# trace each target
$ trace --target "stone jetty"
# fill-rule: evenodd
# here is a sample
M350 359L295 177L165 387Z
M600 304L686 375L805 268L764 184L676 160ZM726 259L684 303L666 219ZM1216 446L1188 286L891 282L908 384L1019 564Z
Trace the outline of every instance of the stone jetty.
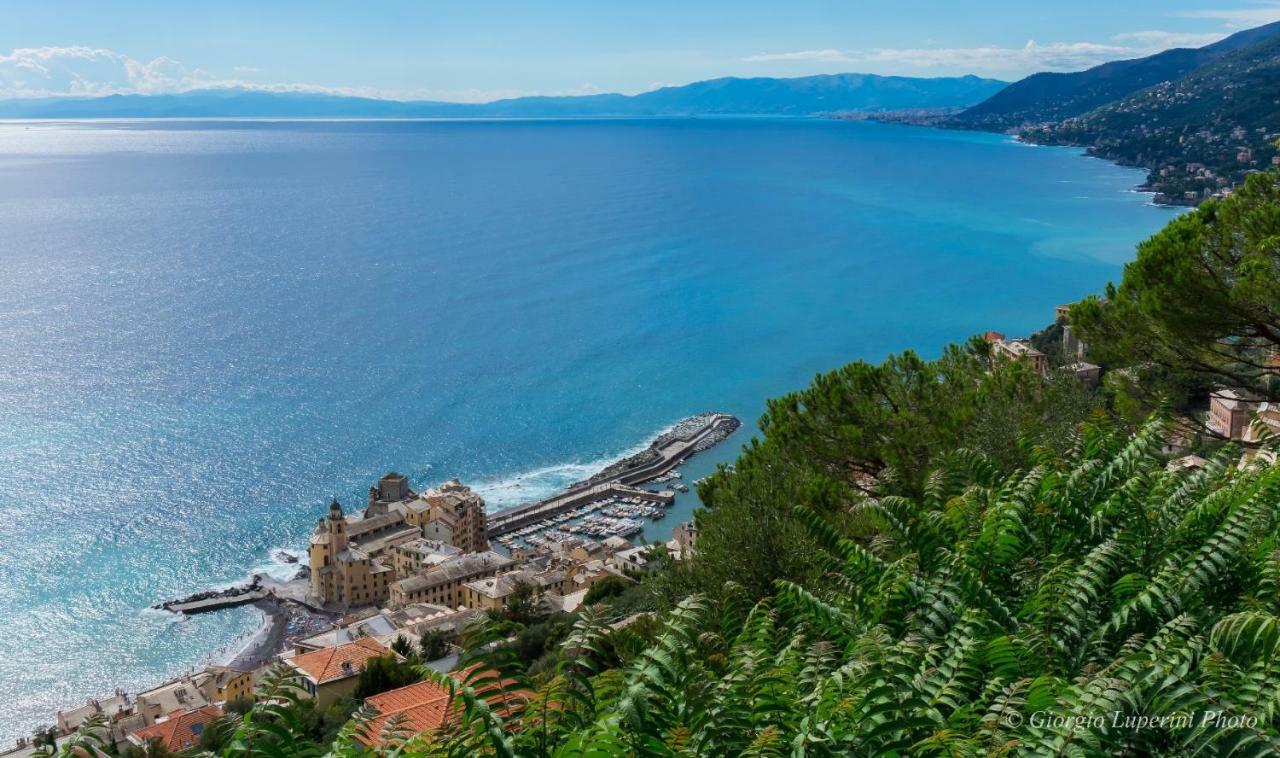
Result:
M620 494L640 496L645 499L654 499L656 494L641 490L630 490L633 486L656 479L671 471L692 455L706 450L723 441L742 425L733 415L711 412L686 418L656 438L645 450L616 462L584 481L574 484L555 496L538 501L519 505L492 513L488 517L488 533L490 537L500 536L535 522L572 509L584 503L618 494L619 489L629 490Z

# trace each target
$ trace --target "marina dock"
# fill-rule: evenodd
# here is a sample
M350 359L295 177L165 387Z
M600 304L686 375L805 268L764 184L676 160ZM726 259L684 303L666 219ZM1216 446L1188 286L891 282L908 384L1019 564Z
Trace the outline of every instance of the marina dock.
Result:
M569 488L558 495L539 501L519 505L489 514L487 521L487 530L490 537L498 537L559 515L586 504L613 497L632 498L667 504L674 500L674 492L655 493L635 486L666 475L693 454L707 449L725 438L740 426L739 420L729 414L711 413L695 418L697 423L691 428L676 430L660 437L649 450L605 471L606 480L599 482L600 476Z

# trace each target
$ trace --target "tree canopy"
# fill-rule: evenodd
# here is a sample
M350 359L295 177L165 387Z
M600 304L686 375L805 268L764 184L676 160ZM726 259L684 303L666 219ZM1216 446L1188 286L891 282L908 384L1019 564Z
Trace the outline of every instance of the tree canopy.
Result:
M1280 171L1253 174L1232 197L1208 202L1178 218L1138 247L1136 259L1126 265L1120 285L1108 285L1105 298L1090 298L1073 307L1070 317L1073 328L1088 343L1090 355L1111 367L1130 367L1142 375L1133 386L1150 397L1163 393L1175 400L1200 399L1216 383L1251 391L1264 398L1280 399L1273 358L1280 347Z

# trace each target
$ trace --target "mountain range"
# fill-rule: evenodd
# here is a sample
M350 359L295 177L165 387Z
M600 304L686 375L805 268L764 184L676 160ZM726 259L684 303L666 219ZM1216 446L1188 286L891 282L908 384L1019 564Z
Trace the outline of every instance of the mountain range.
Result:
M1198 49L1175 48L1142 58L1109 62L1080 72L1064 73L1037 73L1016 82L954 118L954 124L979 129L1001 129L1032 122L1056 121L1080 115L1155 85L1181 78L1238 50L1250 47L1270 39L1280 32L1279 23L1242 31L1217 42Z
M1154 191L1162 202L1191 205L1211 196L1228 194L1249 172L1268 167L1278 154L1273 142L1280 134L1280 22L1240 32L1216 43L1197 49L1172 49L1146 58L1108 63L1084 71L1066 74L1035 74L1008 86L987 100L956 115L932 120L930 125L1013 132L1031 143L1084 146L1090 154L1151 170L1144 188Z
M722 78L663 88L634 95L606 94L579 96L514 98L485 103L457 103L426 101L402 101L310 93L231 89L208 89L161 95L117 95L87 98L16 99L0 101L0 118L189 118L234 117L318 118L331 117L366 118L446 118L761 115L804 116L835 113L917 109L957 110L979 103L1006 86L1005 82L973 76L941 78L919 78L858 74L839 74L789 78Z

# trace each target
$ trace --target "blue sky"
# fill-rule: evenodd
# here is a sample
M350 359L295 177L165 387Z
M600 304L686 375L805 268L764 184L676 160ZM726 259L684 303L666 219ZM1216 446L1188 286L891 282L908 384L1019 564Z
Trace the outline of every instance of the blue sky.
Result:
M645 2L372 0L363 3L278 0L209 2L0 0L0 97L127 92L155 93L214 86L326 91L386 97L472 101L530 94L575 94L608 91L632 92L719 76L790 76L842 72L937 76L967 74L1014 79L1038 70L1076 70L1108 60L1143 55L1173 46L1199 46L1240 29L1280 19L1280 0L1079 0L1055 4L1015 0L789 0L769 3L752 0L649 0Z

